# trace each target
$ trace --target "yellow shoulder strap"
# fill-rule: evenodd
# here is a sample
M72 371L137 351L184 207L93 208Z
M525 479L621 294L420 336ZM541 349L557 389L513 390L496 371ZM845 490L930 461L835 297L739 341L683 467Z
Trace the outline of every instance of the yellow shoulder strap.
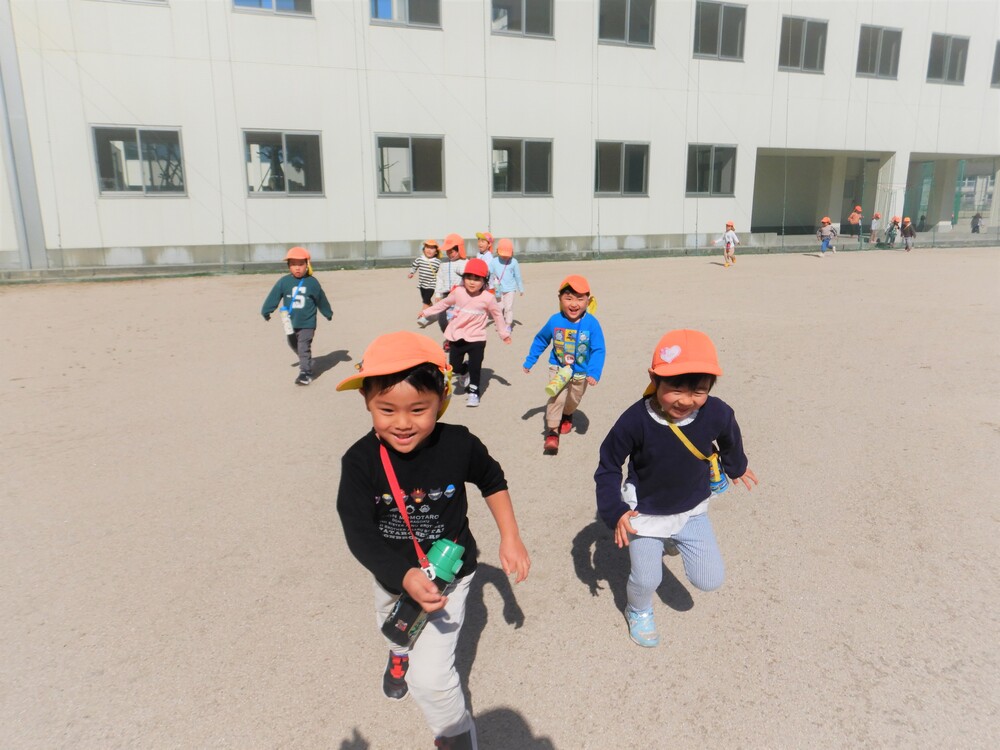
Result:
M698 450L684 434L678 426L672 422L668 422L668 425L681 441L689 450L693 454L699 459L705 461L710 460Z

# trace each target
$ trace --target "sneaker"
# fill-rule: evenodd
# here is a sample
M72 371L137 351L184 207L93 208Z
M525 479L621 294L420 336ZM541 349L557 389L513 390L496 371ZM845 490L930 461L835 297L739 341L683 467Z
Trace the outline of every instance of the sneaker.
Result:
M679 550L673 540L669 539L664 541L664 551L665 555L670 556L675 556L679 555Z
M434 747L444 750L472 750L473 746L471 732L470 730L460 735L448 737L436 737L434 741Z
M418 318L417 322L418 326L422 329L426 328L431 322L425 318Z
M729 268L731 264L728 262L727 262L723 264L725 268Z
M467 407L477 407L480 403L480 399L478 393L474 391L468 393L466 404Z
M555 455L558 453L559 443L559 434L553 431L545 436L543 447L543 455Z
M459 387L467 391L470 383L470 375L467 373L459 376Z
M831 245L830 248L831 252L835 253L837 252L836 247L837 246Z
M294 382L297 385L304 386L308 386L312 382L313 378L309 375L305 373L301 372L300 373Z
M559 429L560 434L568 434L572 429L572 415L566 415L564 414L561 419Z
M446 339L443 343L442 347L444 352L446 352L446 353L450 351L451 342L447 340Z
M383 691L386 697L393 700L402 700L408 693L408 688L405 678L408 668L408 655L399 655L390 651L387 665L383 677Z
M634 611L626 607L626 617L628 622L630 638L639 645L645 647L656 647L659 643L659 636L657 632L652 608L641 612Z

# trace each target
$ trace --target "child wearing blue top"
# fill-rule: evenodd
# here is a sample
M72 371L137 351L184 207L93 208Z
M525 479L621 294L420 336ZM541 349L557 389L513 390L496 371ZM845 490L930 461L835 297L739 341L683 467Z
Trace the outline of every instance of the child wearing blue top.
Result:
M686 329L666 333L655 348L649 370L650 383L640 400L624 411L601 445L599 466L595 474L597 507L600 517L614 532L617 546L628 546L631 568L628 580L626 616L631 640L643 647L654 647L660 642L653 616L652 597L662 580L664 550L681 555L686 576L694 586L704 591L716 590L723 583L724 567L712 526L707 515L710 498L726 489L729 475L749 489L758 483L744 453L741 433L731 406L708 394L721 372L714 346L706 334ZM626 482L622 485L622 466L628 460Z
M494 289L497 299L500 304L504 320L508 329L512 330L513 320L513 307L517 292L523 297L524 289L518 262L513 256L514 250L512 240L503 237L498 243L496 257L489 263L490 277L489 286Z
M553 456L558 452L560 435L571 432L573 414L577 409L588 386L596 386L601 377L605 360L605 343L602 329L597 319L588 309L591 299L589 282L582 276L570 275L559 286L560 312L553 315L536 335L523 365L523 372L528 373L548 346L553 344L549 359L549 373L553 383L564 383L560 390L549 398L545 412L546 428L542 453Z
M309 251L301 247L292 247L285 256L290 273L277 281L264 301L261 311L264 320L268 321L276 308L281 304L281 315L288 344L299 357L300 372L295 381L295 385L308 386L312 381L312 364L311 347L315 332L317 310L328 320L332 320L332 308L319 282L312 274Z

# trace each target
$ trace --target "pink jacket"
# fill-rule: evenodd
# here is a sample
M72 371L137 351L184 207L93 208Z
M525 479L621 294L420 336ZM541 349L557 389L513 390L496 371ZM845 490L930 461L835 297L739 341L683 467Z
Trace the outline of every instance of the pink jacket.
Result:
M454 306L454 314L445 331L445 338L450 341L464 340L469 341L486 341L487 316L491 316L501 339L509 339L510 333L503 318L502 311L493 294L485 289L475 296L470 296L463 286L457 286L445 297L424 310L423 316L428 317L438 313L442 313L450 307Z

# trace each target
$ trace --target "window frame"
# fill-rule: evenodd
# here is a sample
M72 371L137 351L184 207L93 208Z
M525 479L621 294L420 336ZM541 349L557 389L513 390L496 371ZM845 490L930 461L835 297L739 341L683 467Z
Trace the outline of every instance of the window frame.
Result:
M98 193L100 197L187 197L188 193L183 146L182 132L180 127L167 127L99 125L91 125L91 141L94 151L94 163L96 171ZM98 138L98 131L131 131L134 135L138 162L142 171L143 157L143 145L141 137L142 132L155 133L175 133L177 137L177 146L182 184L180 190L155 190L147 187L144 169L142 173L144 178L138 189L104 189L103 184L104 177L102 172Z
M554 39L555 11L554 0L507 0L507 2L519 2L521 6L521 22L522 30L514 31L503 29L499 30L493 27L496 9L495 4L498 0L491 0L491 17L490 21L492 34L501 36L528 37L546 39ZM543 3L548 4L549 31L545 33L527 31L528 5L532 3Z
M288 144L287 140L288 136L302 137L315 137L319 172L320 187L318 191L302 190L290 190L289 185L289 180L282 174L283 186L281 190L250 190L249 175L245 173L244 177L247 181L246 194L252 198L284 197L307 198L324 197L326 186L323 167L323 155L322 132L309 130L278 130L259 128L244 128L241 132L242 136L241 143L244 159L244 170L249 162L247 158L249 147L247 140L248 134L261 134L276 135L281 137L281 164L287 164Z
M738 163L738 148L736 144L721 144L689 143L685 176L685 196L697 198L726 198L735 197L736 181L736 167ZM732 192L715 192L710 178L708 192L697 192L691 190L690 179L692 150L710 148L711 153L708 171L709 175L714 175L716 169L715 162L717 149L731 149L733 153L732 182Z
M954 35L942 34L934 32L931 36L931 40L929 48L928 64L926 82L947 85L964 85L970 38ZM947 77L951 68L953 43L957 41L965 43L961 65L961 78L954 79ZM945 47L942 62L942 78L931 78L931 68L933 61L935 39L944 39Z
M594 198L615 197L648 197L651 160L651 143L646 141L628 141L596 140L594 154L595 158L594 167ZM601 145L615 145L620 148L618 181L619 187L617 191L600 191L600 158L599 150ZM630 191L626 192L627 151L628 147L640 147L645 150L642 180L643 184L641 192Z
M856 65L856 77L874 78L886 80L898 80L898 72L902 41L902 29L891 27L877 26L869 24L862 24L859 31L858 44L858 55ZM867 29L878 33L874 63L874 72L861 71L862 39ZM887 33L897 34L899 42L892 60L892 75L882 74L883 63L882 65Z
M797 72L821 75L825 73L825 53L829 20L786 15L782 19L782 24L779 41L778 70L785 72ZM796 22L802 22L800 38L798 42L799 46L799 61L797 65L786 65L782 63L782 55L786 42L786 22ZM810 25L822 27L820 58L818 68L805 68L805 62L808 55L808 46L810 30ZM789 44L792 36L789 34Z
M697 0L695 8L694 40L693 45L693 57L699 59L717 60L731 62L743 62L745 58L746 27L748 6L729 2L717 2L713 0ZM719 10L718 26L716 30L716 45L714 53L699 51L699 24L698 17L705 6L717 6ZM723 35L725 28L725 14L727 9L742 11L742 24L740 31L737 55L723 55Z
M617 0L625 3L625 16L622 38L602 36L601 25L601 10L606 0L598 0L598 43L619 46L637 47L649 49L655 49L656 9L656 0L649 0L651 20L649 26L649 42L631 41L632 27L632 3L646 0Z
M369 0L368 8L371 25L433 29L442 29L442 24L441 20L442 14L441 0L381 0L389 3L393 10L391 18L385 18L375 15L376 7L380 0ZM422 2L435 3L437 11L437 19L434 23L411 20L411 2ZM398 10L405 7L405 13Z
M527 138L496 136L491 138L491 195L504 198L519 197L529 198L546 197L552 197L554 153L554 139L534 138ZM520 189L516 191L497 191L494 175L495 166L494 155L497 150L497 141L516 142L520 145ZM526 145L530 144L548 144L547 177L548 191L527 191L527 172L528 164Z
M308 11L302 11L291 9L278 9L278 4L282 0L256 0L260 2L266 1L271 3L270 7L257 7L241 4L241 0L229 0L234 11L262 14L270 14L294 17L302 17L315 18L314 8L315 4L315 0L304 0L310 4ZM242 2L249 2L252 0L242 0Z
M995 52L991 80L991 87L1000 87L1000 41L996 42Z
M431 198L446 197L446 185L445 136L441 134L411 134L389 133L375 133L375 152L376 160L375 171L377 198ZM411 188L405 192L383 190L382 167L382 153L383 147L379 144L382 138L393 139L407 139L407 149L409 156L409 176L411 183ZM440 142L440 182L441 186L439 191L414 190L412 184L415 180L414 158L412 144L414 139L429 140L435 140Z

